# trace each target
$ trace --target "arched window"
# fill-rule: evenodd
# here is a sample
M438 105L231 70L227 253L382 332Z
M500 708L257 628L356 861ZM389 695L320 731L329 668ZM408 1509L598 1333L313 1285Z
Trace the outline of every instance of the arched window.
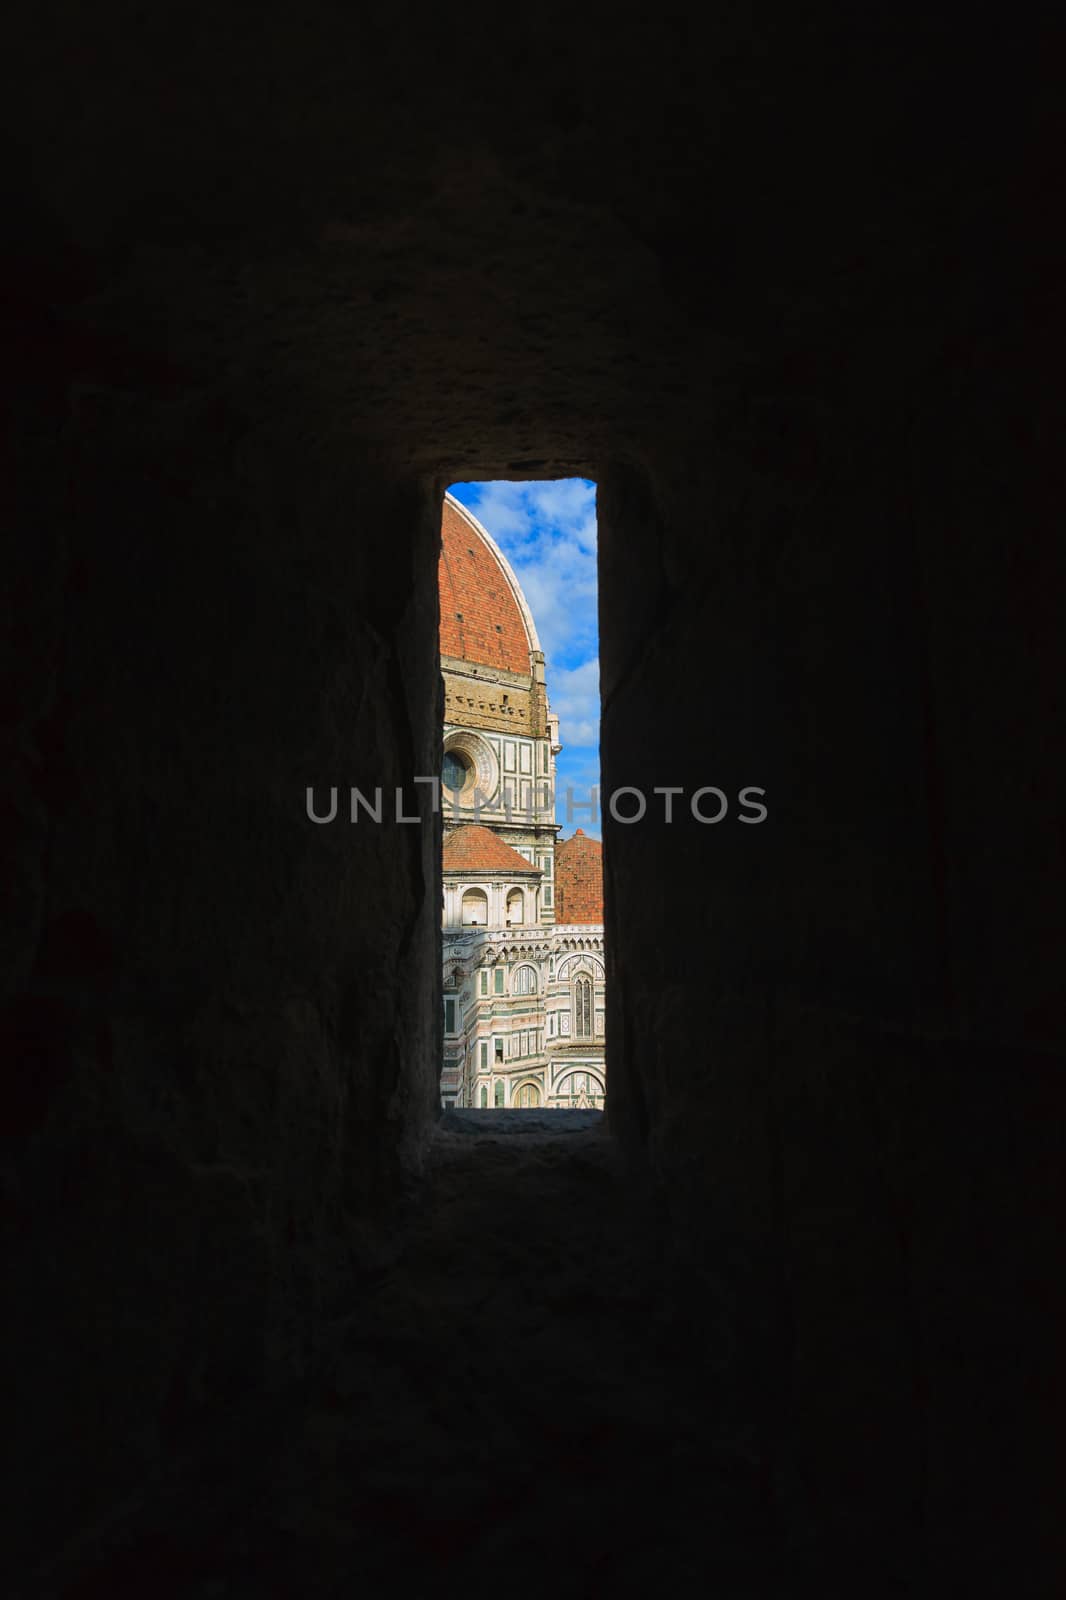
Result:
M506 920L508 925L522 925L525 920L525 897L521 888L513 888L508 892L506 904Z
M593 1018L593 986L590 978L583 975L576 979L574 993L574 1028L576 1038L591 1038Z
M604 1086L592 1073L580 1072L573 1072L562 1081L557 1090L560 1102L576 1108L602 1109L605 1103Z
M524 1108L537 1107L540 1103L540 1096L537 1086L531 1083L525 1083L518 1090L514 1102L520 1107Z
M512 982L512 993L522 995L536 994L538 990L537 975L535 968L527 964L518 967L514 974Z
M487 897L482 889L469 889L463 893L461 921L463 926L486 926L488 919L488 906Z
M444 753L442 772L442 785L450 796L457 796L472 783L473 763L465 752L453 749Z

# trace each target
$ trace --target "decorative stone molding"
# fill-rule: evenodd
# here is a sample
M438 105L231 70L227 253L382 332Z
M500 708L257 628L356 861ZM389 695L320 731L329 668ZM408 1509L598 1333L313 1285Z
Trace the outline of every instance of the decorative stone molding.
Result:
M470 768L464 787L459 793L459 809L474 809L474 796L478 793L485 804L493 801L499 789L500 775L498 756L489 741L471 730L461 729L447 732L444 737L443 754L453 753L467 758Z

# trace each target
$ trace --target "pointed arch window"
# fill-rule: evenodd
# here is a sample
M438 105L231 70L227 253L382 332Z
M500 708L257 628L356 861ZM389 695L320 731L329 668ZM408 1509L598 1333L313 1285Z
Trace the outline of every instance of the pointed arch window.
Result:
M591 979L583 975L576 979L574 993L574 1013L575 1035L579 1038L592 1038L593 1004L593 988Z

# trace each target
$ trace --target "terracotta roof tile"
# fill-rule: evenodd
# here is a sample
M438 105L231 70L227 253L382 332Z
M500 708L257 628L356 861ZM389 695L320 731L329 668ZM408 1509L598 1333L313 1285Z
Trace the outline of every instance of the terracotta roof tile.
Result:
M570 839L557 841L555 849L555 907L556 921L561 924L603 924L602 845L578 829Z
M522 874L540 876L540 870L526 860L488 828L477 824L464 824L456 828L443 843L443 871L472 871L501 874L511 877Z
M440 654L527 675L531 673L530 641L518 603L497 557L457 506L445 498L442 517L442 544L439 563L440 623Z

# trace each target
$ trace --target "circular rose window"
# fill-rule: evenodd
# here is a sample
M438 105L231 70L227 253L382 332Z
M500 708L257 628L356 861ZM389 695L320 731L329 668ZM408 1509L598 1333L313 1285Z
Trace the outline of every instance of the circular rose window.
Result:
M444 756L442 770L442 783L445 790L456 795L462 792L470 782L473 771L473 765L468 756L458 750L448 750Z
M442 795L446 804L470 807L477 801L477 805L490 805L499 781L498 766L494 751L488 742L474 733L463 730L448 735L442 763L441 778Z

